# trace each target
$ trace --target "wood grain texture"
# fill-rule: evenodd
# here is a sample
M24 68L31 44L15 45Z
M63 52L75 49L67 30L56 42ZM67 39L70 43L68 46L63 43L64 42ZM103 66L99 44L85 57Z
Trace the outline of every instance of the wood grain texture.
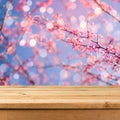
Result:
M13 86L9 87L0 87L0 109L7 109L11 110L16 109L72 109L76 109L80 110L85 109L120 109L120 87L79 87L81 86L70 87L52 86L48 87L43 86L31 87L22 87L18 86L16 87Z
M118 110L0 110L0 120L120 120L120 111Z

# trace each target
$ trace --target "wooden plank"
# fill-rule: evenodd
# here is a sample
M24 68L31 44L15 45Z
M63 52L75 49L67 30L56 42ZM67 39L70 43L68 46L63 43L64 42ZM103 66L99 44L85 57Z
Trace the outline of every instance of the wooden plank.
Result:
M120 118L120 110L0 110L0 120L119 120Z
M101 86L95 87L82 87L76 86L70 87L66 87L58 86L60 87L54 86L38 86L34 87L30 86L29 87L17 86L13 86L9 87L8 86L4 87L0 87L0 109L120 109L120 87L99 87Z

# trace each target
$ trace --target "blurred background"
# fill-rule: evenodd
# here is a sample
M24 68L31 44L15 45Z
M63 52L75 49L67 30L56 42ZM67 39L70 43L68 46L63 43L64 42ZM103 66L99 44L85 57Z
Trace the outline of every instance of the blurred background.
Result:
M0 0L0 84L3 85L67 85L65 86L72 85L120 85L120 21L120 0L88 0L23 0Z

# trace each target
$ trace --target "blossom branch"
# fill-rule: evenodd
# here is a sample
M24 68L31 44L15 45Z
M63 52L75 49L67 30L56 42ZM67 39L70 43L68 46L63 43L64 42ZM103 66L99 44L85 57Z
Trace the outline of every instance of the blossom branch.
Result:
M94 0L94 1L103 11L114 19L118 22L120 23L120 18L117 17L109 12L104 8L100 2L97 1L99 0Z

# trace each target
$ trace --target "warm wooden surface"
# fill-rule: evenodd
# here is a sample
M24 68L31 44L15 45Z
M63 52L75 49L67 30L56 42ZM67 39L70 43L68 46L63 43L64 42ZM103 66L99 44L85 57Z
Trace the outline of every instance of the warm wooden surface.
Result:
M72 109L70 110L75 109L120 109L120 87L76 87L58 87L53 86L49 87L45 87L41 86L37 87L15 87L11 86L13 87L0 87L0 109Z
M120 110L0 110L0 120L120 120Z
M53 86L49 87L45 87L41 86L37 87L15 87L11 86L13 87L0 87L0 120L120 120L120 87L57 87Z

